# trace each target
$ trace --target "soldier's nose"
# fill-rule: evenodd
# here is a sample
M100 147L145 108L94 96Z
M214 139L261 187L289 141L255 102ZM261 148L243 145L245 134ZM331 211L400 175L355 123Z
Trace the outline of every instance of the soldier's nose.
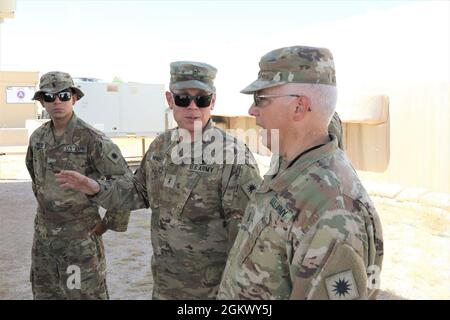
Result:
M248 111L249 115L254 116L258 115L258 109L254 104L254 102L250 107Z
M191 100L189 105L188 105L187 109L198 109L198 108L194 100Z

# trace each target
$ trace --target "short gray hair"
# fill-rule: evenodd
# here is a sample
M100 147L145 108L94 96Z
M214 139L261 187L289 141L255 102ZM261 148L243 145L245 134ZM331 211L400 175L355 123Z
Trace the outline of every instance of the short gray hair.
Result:
M287 84L287 86L292 86L300 94L307 96L310 100L312 112L316 112L319 116L327 121L328 125L334 113L336 108L337 98L337 89L335 86L320 84L315 84L293 83L291 84Z

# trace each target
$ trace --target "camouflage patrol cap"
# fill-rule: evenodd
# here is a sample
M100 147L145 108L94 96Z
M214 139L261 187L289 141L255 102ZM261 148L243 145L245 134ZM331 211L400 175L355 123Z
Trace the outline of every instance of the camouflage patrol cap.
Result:
M217 72L217 69L210 65L202 62L184 61L179 61L170 63L170 71L171 77L169 87L171 91L185 89L199 89L207 92L214 93L216 92L213 82Z
M77 96L77 100L79 100L85 95L79 88L75 87L72 77L68 73L56 71L52 71L45 74L40 78L39 90L33 95L33 100L40 100L42 93L57 93L65 89L70 88L75 92Z
M336 86L335 68L332 54L328 49L303 46L292 46L273 50L262 57L259 63L260 68L258 79L242 90L241 93L250 94L262 89L279 86L288 83L309 83L322 84Z

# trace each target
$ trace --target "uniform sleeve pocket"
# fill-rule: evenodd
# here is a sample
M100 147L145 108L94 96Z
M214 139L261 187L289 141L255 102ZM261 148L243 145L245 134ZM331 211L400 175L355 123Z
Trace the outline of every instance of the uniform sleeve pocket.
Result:
M243 228L248 235L246 240L241 248L239 255L238 262L239 264L243 264L248 258L251 254L258 240L263 232L268 226L270 222L270 215L266 215L261 218L255 222L253 218L246 224L241 226L241 230Z

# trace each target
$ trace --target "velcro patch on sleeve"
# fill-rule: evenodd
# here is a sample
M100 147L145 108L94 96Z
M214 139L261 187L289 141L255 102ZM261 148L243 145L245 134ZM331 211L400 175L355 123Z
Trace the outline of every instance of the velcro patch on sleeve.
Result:
M331 300L351 300L359 298L359 294L353 274L352 270L348 270L343 272L336 274L326 278L325 281L328 295Z
M245 184L242 184L242 186L241 186L245 194L250 198L252 198L255 193L257 189L257 185L253 182L249 182Z
M113 162L116 163L118 163L119 159L119 155L115 150L111 150L107 155L107 158Z
M331 252L325 260L321 269L310 282L310 289L305 292L306 299L322 300L324 299L337 300L367 299L367 275L365 265L363 260L351 246L339 240L335 240L331 248Z
M176 180L176 176L172 174L166 174L164 182L164 186L169 188L173 188L175 185Z

